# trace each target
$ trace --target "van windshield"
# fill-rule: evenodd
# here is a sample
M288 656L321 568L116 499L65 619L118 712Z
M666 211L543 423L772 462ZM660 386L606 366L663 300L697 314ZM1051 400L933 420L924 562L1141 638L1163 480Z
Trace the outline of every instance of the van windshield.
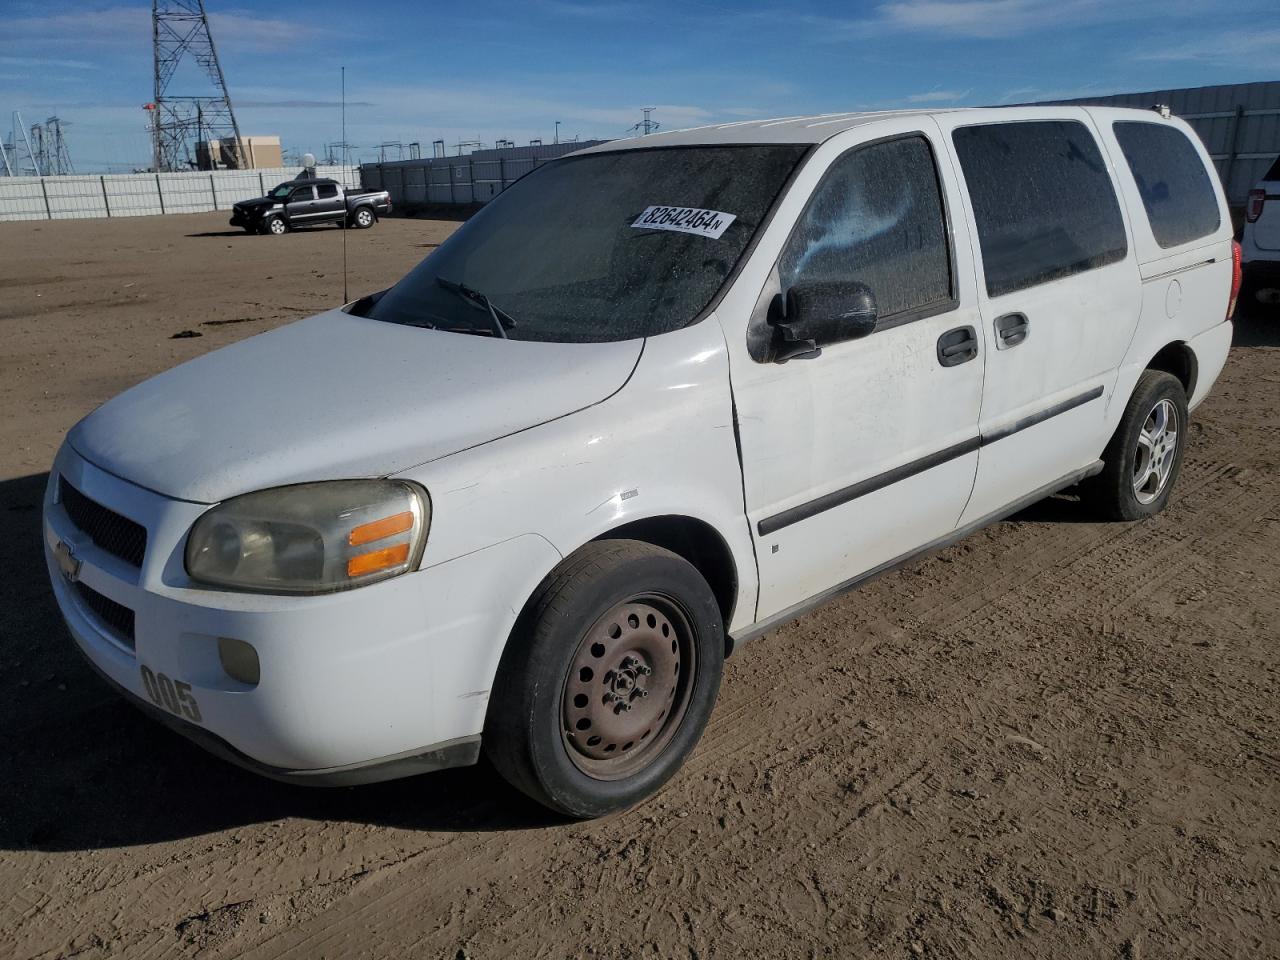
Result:
M497 196L394 287L355 310L382 321L491 335L496 331L491 305L512 339L564 342L610 342L657 335L688 325L706 308L733 270L807 147L790 144L642 149L583 155L546 164Z

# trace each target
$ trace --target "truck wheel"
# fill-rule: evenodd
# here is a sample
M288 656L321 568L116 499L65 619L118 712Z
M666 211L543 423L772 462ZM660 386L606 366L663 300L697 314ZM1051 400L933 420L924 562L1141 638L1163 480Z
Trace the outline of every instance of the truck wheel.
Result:
M1147 370L1141 376L1114 435L1103 454L1104 470L1083 487L1085 498L1107 519L1128 521L1142 519L1159 513L1166 505L1179 472L1185 449L1189 419L1186 394L1180 381L1166 372Z
M676 772L699 739L714 706L723 668L724 630L718 601L706 581L690 563L665 549L631 539L593 542L563 562L545 579L517 625L501 663L491 696L484 734L485 749L497 770L515 787L556 812L585 820L628 807L651 795Z
M273 235L282 235L289 231L288 225L282 217L278 216L270 216L264 223L262 227L262 232Z
M372 210L366 207L363 207L356 210L352 216L352 224L359 229L366 229L372 226L375 221L375 217Z

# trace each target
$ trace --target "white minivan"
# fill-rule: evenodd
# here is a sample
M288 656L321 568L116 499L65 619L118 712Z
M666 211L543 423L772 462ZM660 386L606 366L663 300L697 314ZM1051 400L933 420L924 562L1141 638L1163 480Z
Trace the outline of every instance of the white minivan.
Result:
M1166 506L1188 439L1188 413L1203 400L1227 358L1240 265L1225 201L1205 150L1183 122L1148 111L1063 107L843 114L727 124L604 144L542 166L496 198L393 288L182 364L105 403L71 430L53 465L43 512L47 562L58 602L80 650L112 685L213 752L267 775L297 783L353 784L476 762L482 748L509 782L550 808L581 818L633 805L671 777L696 744L713 709L725 657L739 644L884 571L1074 484L1104 517L1139 520Z

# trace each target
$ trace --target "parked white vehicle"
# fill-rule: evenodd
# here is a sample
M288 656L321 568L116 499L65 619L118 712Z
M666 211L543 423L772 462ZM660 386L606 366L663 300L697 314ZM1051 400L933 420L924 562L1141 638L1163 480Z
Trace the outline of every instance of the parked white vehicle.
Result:
M1249 301L1266 295L1273 304L1280 295L1280 158L1276 159L1264 178L1249 193L1242 239L1243 281L1244 295Z
M268 775L299 783L357 783L474 762L482 746L512 784L553 809L584 818L626 807L654 791L678 769L708 723L727 652L831 596L1075 483L1105 517L1138 520L1165 507L1187 444L1189 411L1203 400L1227 358L1239 262L1225 202L1205 150L1183 122L1143 111L1062 107L838 115L728 124L602 145L545 166L500 195L403 280L387 291L187 362L112 399L72 429L51 471L43 518L52 587L80 650L113 685L215 752Z

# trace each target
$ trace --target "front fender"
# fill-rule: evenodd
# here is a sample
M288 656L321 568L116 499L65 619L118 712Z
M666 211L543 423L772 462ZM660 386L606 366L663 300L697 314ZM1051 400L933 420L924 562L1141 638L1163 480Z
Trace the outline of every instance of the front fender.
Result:
M608 399L571 415L409 470L399 476L422 483L431 494L433 515L427 550L437 557L458 556L525 533L538 533L564 555L632 521L664 516L690 517L708 525L722 538L733 558L738 585L736 605L725 626L734 631L753 621L758 582L750 533L743 509L741 475L736 445L726 346L719 325L712 316L699 324L646 340L640 361L627 384ZM521 607L528 596L514 599Z

